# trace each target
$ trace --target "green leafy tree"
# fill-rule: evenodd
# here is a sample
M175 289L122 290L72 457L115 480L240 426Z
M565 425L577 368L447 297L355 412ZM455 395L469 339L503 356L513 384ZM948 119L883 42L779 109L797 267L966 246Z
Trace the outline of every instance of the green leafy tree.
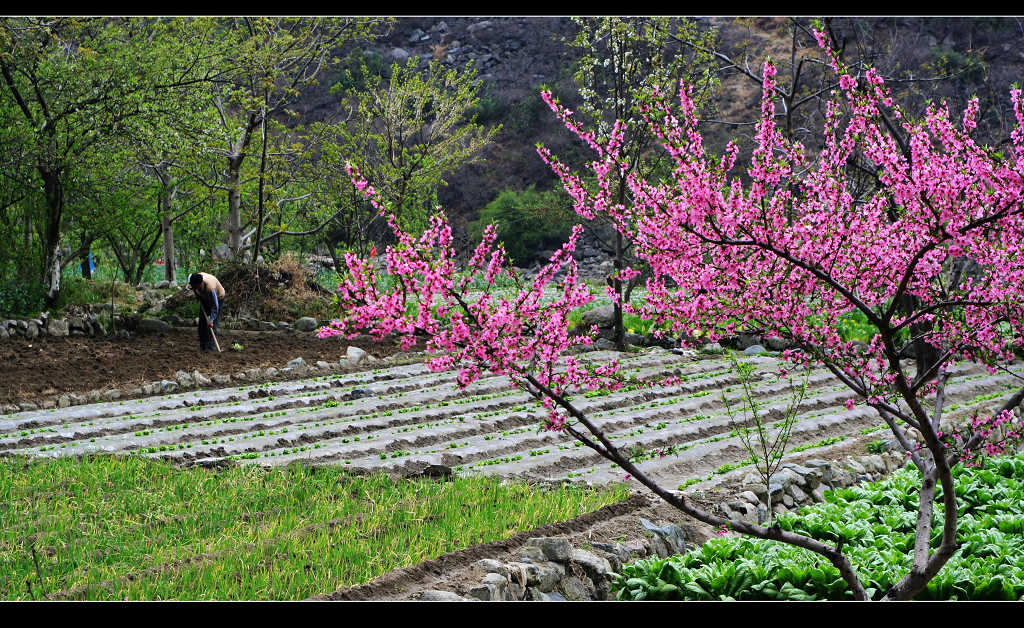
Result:
M324 224L330 224L326 240L332 255L339 244L350 250L366 252L380 218L353 186L345 168L346 162L352 162L391 203L400 224L410 231L420 231L437 205L437 191L445 182L445 177L464 165L481 159L483 149L498 131L497 127L487 128L476 122L473 112L478 101L481 84L472 68L445 69L433 61L421 72L418 59L412 58L404 65L394 64L387 79L363 64L359 73L347 72L341 84L354 86L343 91L342 102L343 121L321 126L317 130L322 137L321 159L317 166L330 174L320 186L320 199L329 213Z

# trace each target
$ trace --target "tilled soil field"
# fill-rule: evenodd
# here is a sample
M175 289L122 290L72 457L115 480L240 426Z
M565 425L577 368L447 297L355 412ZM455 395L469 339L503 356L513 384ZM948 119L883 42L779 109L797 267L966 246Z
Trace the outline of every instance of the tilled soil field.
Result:
M376 357L385 357L400 350L394 343L382 343L367 339L347 340L339 337L319 339L312 333L284 332L254 332L224 329L217 333L222 353L199 351L196 329L192 328L172 328L169 332L134 336L126 338L42 337L34 339L12 338L0 343L0 406L73 392L81 393L104 388L123 388L136 386L153 380L172 379L177 370L198 370L206 374L229 374L251 368L281 367L294 358L301 357L310 363L320 360L335 362L345 355L346 346L354 345L366 350ZM235 344L243 345L241 352L230 349Z
M399 475L417 475L439 464L460 475L491 474L530 481L599 484L628 481L621 471L561 433L537 431L545 411L501 376L487 377L462 390L455 387L455 373L431 373L420 363L397 365L376 362L371 370L61 408L21 412L0 417L0 454L59 456L106 452L127 452L198 465L244 464L283 465L295 462L342 465L354 472L384 471ZM650 377L675 373L682 381L677 385L629 391L578 394L573 402L596 421L619 447L648 450L678 446L678 454L648 459L641 468L664 485L673 488L695 477L703 480L687 492L736 483L751 467L729 470L749 456L740 443L722 397L739 411L742 388L728 361L716 356L679 356L658 348L636 354L586 353L595 362L617 357L628 374ZM850 393L825 370L810 372L789 446L806 448L794 459L836 458L850 452L865 453L864 444L887 434L869 431L881 423L875 412L860 406L848 411L842 406ZM382 577L371 584L333 593L333 598L407 599L412 592L457 578L458 571L489 552L501 554L515 550L516 538L504 544L469 549ZM640 497L604 513L542 531L598 540L642 535L637 517L683 522L683 516ZM1015 378L965 364L954 368L955 383L947 388L947 413L953 419L1002 402L995 394L1011 388ZM792 389L776 380L778 359L765 355L748 359L756 365L757 393L764 414L775 419L790 403ZM342 355L345 340L334 346L311 337L325 354ZM293 345L267 361L277 366L296 356ZM152 372L137 376L146 380L162 376ZM260 346L250 339L246 353ZM120 378L134 377L119 367ZM380 355L381 344L367 349ZM231 360L231 354L210 360ZM204 367L215 375L217 366ZM240 368L235 362L224 371Z

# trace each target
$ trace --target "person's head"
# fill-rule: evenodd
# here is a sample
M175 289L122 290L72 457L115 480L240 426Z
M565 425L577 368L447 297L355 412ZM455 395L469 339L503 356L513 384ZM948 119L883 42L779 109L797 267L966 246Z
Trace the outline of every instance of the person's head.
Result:
M189 284L192 289L196 291L200 290L203 284L203 279L200 273L192 273L189 277Z

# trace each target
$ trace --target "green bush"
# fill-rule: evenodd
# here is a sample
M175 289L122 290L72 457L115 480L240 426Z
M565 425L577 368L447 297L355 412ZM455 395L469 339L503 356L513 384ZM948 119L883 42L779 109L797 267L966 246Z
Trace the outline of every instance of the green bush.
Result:
M0 314L8 316L15 316L26 317L38 315L43 310L46 291L46 287L41 282L17 278L9 278L0 283Z
M619 600L811 600L851 600L852 594L836 568L819 555L794 546L747 537L728 537L711 540L689 554L625 565L613 588ZM1024 453L1011 457L986 460L981 468L954 467L960 518L958 539L963 546L915 599L924 600L1017 600L1024 596ZM778 516L779 526L833 544L842 536L845 551L871 598L879 599L908 572L912 564L920 473L910 466L877 483L826 492L826 502ZM939 488L933 518L932 548L940 543L943 511Z
M569 236L576 217L572 212L566 197L556 191L537 191L533 185L525 190L520 191L505 189L481 211L479 220L469 223L468 230L473 242L479 241L487 224L494 223L497 228L498 238L504 245L513 264L520 266L528 265L534 258L539 249L561 245Z

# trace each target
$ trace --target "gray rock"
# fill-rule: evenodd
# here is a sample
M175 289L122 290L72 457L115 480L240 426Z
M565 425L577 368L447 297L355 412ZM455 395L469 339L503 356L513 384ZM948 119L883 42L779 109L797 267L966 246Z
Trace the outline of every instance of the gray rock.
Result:
M424 601L466 601L468 599L451 592L439 590L428 590L421 593L420 599Z
M276 323L278 330L287 330L291 329L291 325L287 322L284 321L280 321Z
M629 552L631 558L638 557L647 557L650 553L651 549L649 541L645 539L635 539L626 542L624 545L625 549Z
M537 585L543 591L550 592L554 590L558 583L566 574L566 569L562 564L548 561L543 561L535 564L536 570Z
M527 540L527 545L537 547L541 550L547 559L553 561L566 562L573 556L573 549L567 538L559 537L534 537Z
M316 362L317 369L318 368L322 370L328 370L331 368L331 364L326 361L320 360Z
M346 358L350 364L357 365L364 360L367 354L363 349L353 346L349 346L346 351Z
M819 477L822 483L831 484L832 480L832 465L827 461L819 459L812 459L804 462L804 466L816 471L819 473Z
M497 573L505 578L509 578L509 570L502 562L492 559L482 559L473 564L473 567L485 573Z
M60 337L68 336L70 331L68 323L64 320L56 319L48 319L46 326L46 332L49 336Z
M189 374L182 370L180 370L175 373L175 378L179 385L183 388L188 388L192 387L195 383L193 377Z
M844 462L844 466L858 474L863 474L867 473L867 469L857 460L852 458L847 458Z
M117 389L112 389L103 393L103 398L108 401L112 401L121 398L121 391Z
M534 546L524 546L520 553L520 558L525 562L533 563L545 561L546 557L540 547Z
M616 556L621 563L629 562L631 558L629 551L622 544L618 543L613 544L597 542L592 542L591 545L595 548Z
M593 584L574 576L569 576L562 581L559 588L560 592L564 594L565 598L572 601L585 601L593 599L594 589Z
M614 313L614 306L610 305L605 305L587 311L582 314L582 325L587 328L596 324L599 328L609 328L613 326L615 322Z
M704 344L700 351L707 353L712 353L719 354L724 351L723 347L717 342Z
M138 324L137 328L136 328L139 333L164 333L170 330L171 326L167 323L159 319L151 318L143 318Z
M192 374L194 381L197 386L208 386L212 383L210 379L205 376L196 369Z
M57 404L59 408L65 408L71 406L71 401L69 395L63 395L58 398Z
M622 566L622 562L616 553L603 550L592 546L592 547L595 554L607 560L610 567L611 572L617 573L621 573Z
M211 378L213 382L219 385L226 385L231 383L231 375L213 375Z
M791 509L795 505L795 501L793 497L788 493L784 493L782 496L782 503L787 509Z
M318 327L318 323L317 319L310 317L305 317L298 319L295 323L295 329L302 332L306 332L315 331Z
M40 327L33 321L29 321L26 329L24 334L27 339L34 339L40 336Z
M26 411L39 410L38 406L34 403L30 402L22 402L17 404L20 411Z
M310 370L309 366L301 356L288 362L284 370L289 370L301 375L306 373Z
M276 330L277 328L276 324L272 322L268 321L261 321L259 324L259 331L269 331Z
M743 354L750 356L758 355L765 352L766 350L763 346L758 344L755 344L750 346L743 350Z
M775 336L771 336L764 339L768 348L774 351L783 351L791 347L792 343L788 340Z
M165 394L174 392L178 390L179 386L176 382L168 380L162 380L160 383L160 392Z
M818 503L825 502L825 484L820 484L812 490L810 494L812 500Z
M888 470L881 456L877 454L872 454L861 459L867 471L876 474L885 474Z
M93 319L90 324L93 336L103 336L107 335L107 330L103 322L97 319Z
M753 505L757 505L761 502L755 493L751 491L743 491L737 496L741 499Z
M9 338L9 334L6 328L7 327L0 327L0 340Z
M797 504L802 504L807 501L808 495L795 484L793 484L788 487L787 492L793 499Z
M264 375L269 378L271 378L275 377L278 374L279 370L273 367L269 367L264 371Z
M581 549L573 549L571 561L581 566L592 580L599 581L604 579L611 570L609 562L604 558L592 552Z
M686 536L683 531L678 525L670 524L660 527L641 517L640 520L642 526L657 537L662 538L667 544L672 553L682 553L687 551Z

